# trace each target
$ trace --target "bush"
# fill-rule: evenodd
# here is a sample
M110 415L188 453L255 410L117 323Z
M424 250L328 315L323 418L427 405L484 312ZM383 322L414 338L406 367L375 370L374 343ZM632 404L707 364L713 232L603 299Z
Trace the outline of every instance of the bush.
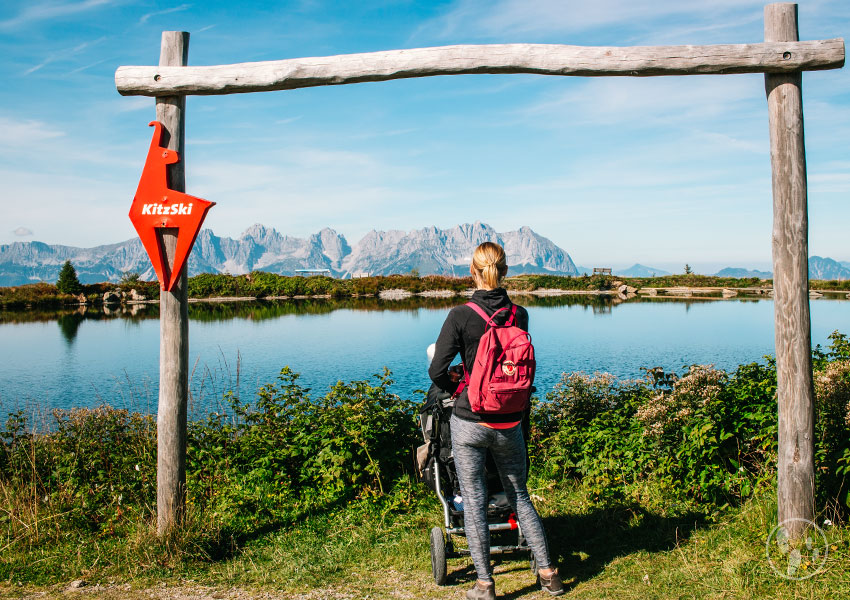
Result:
M610 374L600 373L590 376L583 373L563 374L562 379L546 397L546 402L538 403L532 413L532 452L536 462L542 466L545 476L557 479L566 476L582 481L594 498L604 504L624 499L626 483L643 471L649 459L643 455L647 446L633 417L640 402L651 393L645 382L618 381Z
M756 363L740 366L731 374L706 366L693 366L679 378L650 368L644 381L618 381L608 374L587 375L579 373L566 375L533 414L531 447L536 460L548 477L571 477L581 481L601 503L618 502L641 491L642 482L652 481L672 497L714 507L741 503L758 484L775 478L778 427L775 362L769 359L766 364ZM850 505L847 481L850 469L850 344L845 335L835 332L829 351L815 350L815 442L818 500L821 506L837 500L846 510Z
M245 291L246 283L244 276L234 276L222 274L203 273L192 277L188 279L188 293L189 297L197 298L218 297L235 297L252 295Z
M220 514L228 514L228 526L247 531L272 523L291 522L314 510L321 510L348 500L382 495L404 473L415 434L414 405L389 392L392 382L388 370L378 377L376 386L364 381L336 384L325 397L313 400L297 382L299 375L284 367L277 381L261 388L255 403L247 405L231 394L227 396L233 416L215 413L204 422L192 424L189 434L191 478L189 489L195 501Z

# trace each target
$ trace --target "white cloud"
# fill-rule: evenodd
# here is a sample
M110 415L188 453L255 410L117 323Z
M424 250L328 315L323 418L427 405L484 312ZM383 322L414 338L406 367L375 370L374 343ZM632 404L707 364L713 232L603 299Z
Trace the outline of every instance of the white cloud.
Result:
M65 131L51 124L35 120L20 120L0 115L0 155L4 160L4 166L9 167L16 164L19 172L26 172L36 182L46 176L59 173L71 173L82 168L88 171L93 165L107 173L121 172L128 168L135 170L139 165L137 156L144 157L145 142L133 140L132 151L128 151L129 145L105 145L98 140L78 135L67 135Z
M22 237L31 236L33 235L33 231L27 228L23 227L18 227L12 232L15 236Z
M187 175L187 192L218 203L208 217L207 225L221 235L234 236L251 224L258 221L291 235L306 235L326 226L337 228L352 240L372 227L385 228L399 227L401 217L412 226L421 227L434 221L433 211L427 220L417 221L416 211L434 201L435 194L416 185L421 173L419 167L396 163L370 153L346 151L316 147L297 147L286 150L268 152L263 149L241 155L238 161L220 158L220 153L211 153L218 159L208 160L197 152L193 154L191 171Z
M747 139L718 132L708 131L699 131L696 136L713 146L723 148L728 150L732 148L755 154L765 154L769 153L769 147L761 140L757 140Z
M106 37L101 37L97 39L81 43L73 47L57 51L49 54L38 64L24 71L22 75L28 75L39 70L49 64L69 59L90 47L98 44L104 41ZM70 73L76 72L83 69L76 69ZM99 61L93 64L98 64L104 61ZM82 68L88 68L92 64Z
M0 22L0 30L9 31L25 27L36 22L45 21L88 11L115 3L115 0L85 0L81 2L53 1L37 3L27 3L25 7L17 16Z
M114 178L104 179L102 171L91 171L91 176L52 174L41 171L30 172L9 168L0 168L0 177L4 182L4 188L7 198L15 198L16 202L3 202L4 219L12 222L38 224L40 241L84 247L129 239L134 236L132 225L127 217L135 185ZM18 238L10 231L0 243Z
M76 74L103 63L107 61L107 59L102 59L76 68L68 72L67 75L71 75Z
M488 37L519 34L529 36L544 35L556 33L575 33L593 29L610 28L623 25L638 26L665 18L687 16L699 19L709 16L721 22L725 20L731 26L737 26L743 13L761 13L764 0L721 0L689 2L681 0L655 0L651 2L636 2L632 0L596 0L592 1L536 0L460 0L447 12L423 26L418 33L430 33L439 37L449 37L460 34L476 37ZM738 17L733 21L727 13L735 13Z
M548 98L526 109L527 116L534 118L558 117L553 122L597 124L629 123L640 127L650 121L654 124L665 123L690 123L695 118L705 119L710 117L721 118L749 103L757 101L763 103L766 114L766 102L763 98L763 78L744 76L697 76L693 77L629 78L592 78L573 83L566 91Z
M808 194L836 193L847 194L850 190L850 173L846 172L819 172L810 174L807 177L810 189Z
M183 4L178 6L158 11L151 12L144 15L139 19L139 24L145 24L149 20L154 17L160 16L172 13L186 10L191 7L191 4Z
M276 120L273 124L279 125L283 125L291 123L296 121L302 118L302 114L298 116Z
M34 143L55 139L66 135L63 131L54 128L43 122L34 120L18 120L0 116L0 149L16 150Z
M123 97L115 101L116 112L121 113L138 111L143 110L149 110L154 117L156 103L154 98L138 96L132 97Z

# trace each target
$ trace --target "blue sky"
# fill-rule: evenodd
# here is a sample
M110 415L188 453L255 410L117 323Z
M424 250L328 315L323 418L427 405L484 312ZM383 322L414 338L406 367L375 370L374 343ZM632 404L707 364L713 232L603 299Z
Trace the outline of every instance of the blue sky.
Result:
M524 75L466 75L215 97L189 97L187 104L187 192L217 202L204 224L220 236L236 237L256 221L301 238L329 225L354 243L369 229L413 229L484 220L501 232L527 225L568 251L578 264L624 266L638 262L677 271L687 262L706 272L724 266L769 267L772 208L766 102L762 75L643 78L577 78ZM35 240L83 247L116 242L135 236L127 215L150 140L154 99L118 95L113 76L118 65L157 65L162 30L190 31L189 64L207 65L467 43L559 43L594 46L763 42L763 2L747 0L509 0L301 2L166 2L122 0L5 1L0 6L0 176L4 182L0 243ZM809 182L810 254L850 261L850 77L847 69L804 73L803 86ZM801 0L799 10L801 39L849 37L850 3L845 0Z

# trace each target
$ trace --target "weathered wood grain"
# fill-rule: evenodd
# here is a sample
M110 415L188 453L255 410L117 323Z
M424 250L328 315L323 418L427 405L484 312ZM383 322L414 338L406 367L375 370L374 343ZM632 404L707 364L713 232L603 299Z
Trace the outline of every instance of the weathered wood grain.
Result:
M769 121L774 215L773 228L773 254L778 413L778 522L794 519L814 520L814 414L808 276L808 244L807 183L801 84L800 72L789 74L768 74L765 78ZM798 39L797 4L779 3L765 6L765 40L781 41ZM796 539L804 532L805 522L791 521L786 524L790 535Z
M162 536L182 520L185 511L186 489L186 455L189 341L188 334L188 305L186 264L173 291L160 291L160 365L159 400L157 418L158 443L157 462L157 533ZM169 188L185 192L185 95L156 98L156 119L163 124L163 145L177 152L180 159L177 163L168 166ZM183 65L187 64L189 33L172 31L162 33L160 65ZM160 233L160 242L169 265L174 262L177 239L177 229L163 229Z
M116 88L123 95L159 96L166 94L209 95L268 91L453 74L501 74L521 73L580 76L642 76L747 73L775 73L840 68L845 62L844 39L797 42L779 41L768 43L729 45L635 47L590 47L536 44L462 45L224 65L186 67L122 66L115 73Z

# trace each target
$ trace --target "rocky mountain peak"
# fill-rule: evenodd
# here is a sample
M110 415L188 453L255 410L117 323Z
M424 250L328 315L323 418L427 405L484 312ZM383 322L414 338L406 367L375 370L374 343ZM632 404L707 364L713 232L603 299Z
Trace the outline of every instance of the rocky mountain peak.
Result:
M328 226L304 239L281 234L273 228L257 223L245 230L238 239L217 236L207 228L200 232L189 259L189 275L205 272L239 274L259 270L292 275L296 269L329 269L336 276L364 273L379 275L417 271L422 274L466 275L474 247L488 239L505 246L511 273L534 272L575 274L575 266L567 253L526 226L512 232L500 233L481 221L443 229L433 226L407 232L399 230L371 231L352 247L343 236ZM55 281L64 260L71 260L83 282L118 281L124 272L137 272L147 279L153 278L153 270L137 237L120 243L89 248L77 248L33 242L18 242L0 247L0 285L16 285L38 281Z
M330 260L334 269L338 269L343 259L351 253L351 249L345 237L334 230L326 227L311 236L309 240L310 244L315 246L320 249L322 254Z
M240 240L245 240L252 239L257 242L266 245L269 243L277 242L281 239L281 235L273 228L269 228L259 223L255 223L255 224L246 229L240 236Z

